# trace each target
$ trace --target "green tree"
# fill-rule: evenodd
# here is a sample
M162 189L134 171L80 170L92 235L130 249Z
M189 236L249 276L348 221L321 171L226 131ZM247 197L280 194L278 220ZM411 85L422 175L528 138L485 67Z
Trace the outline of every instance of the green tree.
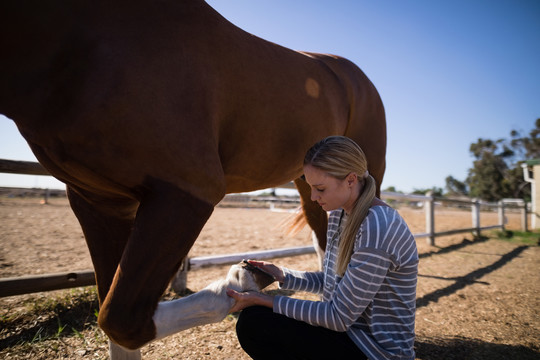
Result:
M445 187L447 191L446 195L451 196L461 196L468 195L468 189L466 183L458 180L451 176L447 176L445 180Z
M511 133L511 138L510 145L514 150L516 155L518 155L522 160L533 159L540 159L540 138L538 137L540 134L540 117L535 122L535 127L529 132L529 136L524 136L518 131L514 129Z
M504 197L508 197L506 191L504 183L505 177L505 173L508 169L505 159L504 153L497 152L498 148L497 143L490 140L479 139L478 142L471 145L470 150L476 159L473 163L473 168L469 169L469 174L466 182L470 190L469 196L490 201L496 201Z
M475 159L465 182L469 189L469 196L491 201L496 201L506 197L530 199L530 188L523 178L521 164L528 159L540 159L540 118L535 121L535 127L529 132L528 136L523 136L518 130L513 130L510 135L510 139L503 139L493 140L480 138L476 143L471 144L470 151ZM447 187L449 191L457 184L447 179Z

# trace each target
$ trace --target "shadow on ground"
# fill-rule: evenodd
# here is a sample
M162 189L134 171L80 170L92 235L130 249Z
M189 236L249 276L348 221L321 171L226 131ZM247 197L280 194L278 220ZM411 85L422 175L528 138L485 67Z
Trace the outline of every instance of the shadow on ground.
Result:
M510 345L493 343L489 343L472 339L462 338L427 338L417 337L415 344L416 355L416 359L423 360L476 360L480 359L499 360L508 360L512 359L521 360L536 360L540 359L540 349L531 344L531 347L526 347L522 345Z
M445 278L448 280L455 280L453 284L425 295L422 297L417 299L416 304L417 308L423 307L428 305L432 302L436 302L441 298L453 294L469 285L480 281L477 280L485 275L494 271L500 268L519 255L529 246L520 246L508 253L501 256L501 258L489 266L483 267L463 276L455 278ZM419 274L419 277L428 277L430 276Z
M420 259L436 255L440 255L453 252L454 251L460 250L470 245L476 244L488 241L491 238L484 236L476 237L472 240L464 238L462 242L451 245L445 247L433 246L438 249L427 252L418 254Z

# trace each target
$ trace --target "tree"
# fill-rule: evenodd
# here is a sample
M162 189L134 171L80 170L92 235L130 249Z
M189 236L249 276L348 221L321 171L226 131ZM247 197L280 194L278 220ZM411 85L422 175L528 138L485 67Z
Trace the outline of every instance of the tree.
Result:
M507 197L504 184L505 172L509 169L504 160L504 154L498 153L496 143L490 140L479 139L478 142L471 145L470 150L476 159L473 163L473 168L469 169L469 174L466 182L470 189L469 196L491 201L496 201L502 198Z
M493 140L480 138L476 143L471 144L470 152L476 158L465 182L469 189L469 196L491 201L496 201L506 197L530 199L530 188L523 178L521 164L527 159L540 159L540 118L535 121L535 126L530 132L528 136L523 136L519 131L513 130L510 135L510 140L503 139ZM447 180L447 187L450 191L456 184L450 176Z
M452 196L463 196L468 195L468 190L467 185L463 182L458 180L451 176L447 176L445 180L445 187L447 191L447 195Z
M537 136L540 135L540 117L535 122L535 128L531 130L528 137L521 135L519 131L513 130L511 133L511 140L510 145L514 150L523 160L528 159L540 159L540 138Z

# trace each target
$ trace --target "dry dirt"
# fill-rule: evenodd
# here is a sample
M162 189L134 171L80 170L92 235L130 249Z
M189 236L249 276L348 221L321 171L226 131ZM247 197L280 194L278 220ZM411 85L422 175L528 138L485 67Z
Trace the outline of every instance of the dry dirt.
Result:
M540 359L540 281L539 277L540 247L491 238L474 239L470 232L436 239L436 246L429 246L423 238L417 241L420 257L417 297L416 342L417 359ZM107 340L95 323L96 300L94 287L74 289L1 298L0 359L107 359ZM48 205L41 205L38 199L0 199L0 278L91 269L91 264L81 230L65 199L52 199ZM285 212L272 212L266 209L217 208L195 244L189 256L201 256L310 245L310 237L307 228L292 238L283 233L282 226L292 215ZM248 359L238 344L234 330L235 318L230 316L220 323L193 328L143 347L143 359ZM436 209L436 231L471 227L471 213L466 211ZM220 266L189 272L188 287L194 292L226 274L228 266ZM301 270L316 270L317 262L315 254L273 260L278 264ZM400 211L414 233L425 232L424 211L401 207ZM520 230L520 214L507 214L507 229ZM482 226L497 224L497 214L482 212ZM295 297L315 299L312 295L301 293L287 294ZM176 296L170 291L166 297Z

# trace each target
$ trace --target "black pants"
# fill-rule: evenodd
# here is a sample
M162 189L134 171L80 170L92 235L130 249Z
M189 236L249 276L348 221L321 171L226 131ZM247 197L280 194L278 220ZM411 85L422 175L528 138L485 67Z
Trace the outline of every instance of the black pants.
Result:
M267 307L254 306L245 309L241 312L236 325L237 336L244 351L254 359L259 360L313 359L368 359L345 332L337 332L321 327L313 326L301 321L294 320L283 315L277 314Z

